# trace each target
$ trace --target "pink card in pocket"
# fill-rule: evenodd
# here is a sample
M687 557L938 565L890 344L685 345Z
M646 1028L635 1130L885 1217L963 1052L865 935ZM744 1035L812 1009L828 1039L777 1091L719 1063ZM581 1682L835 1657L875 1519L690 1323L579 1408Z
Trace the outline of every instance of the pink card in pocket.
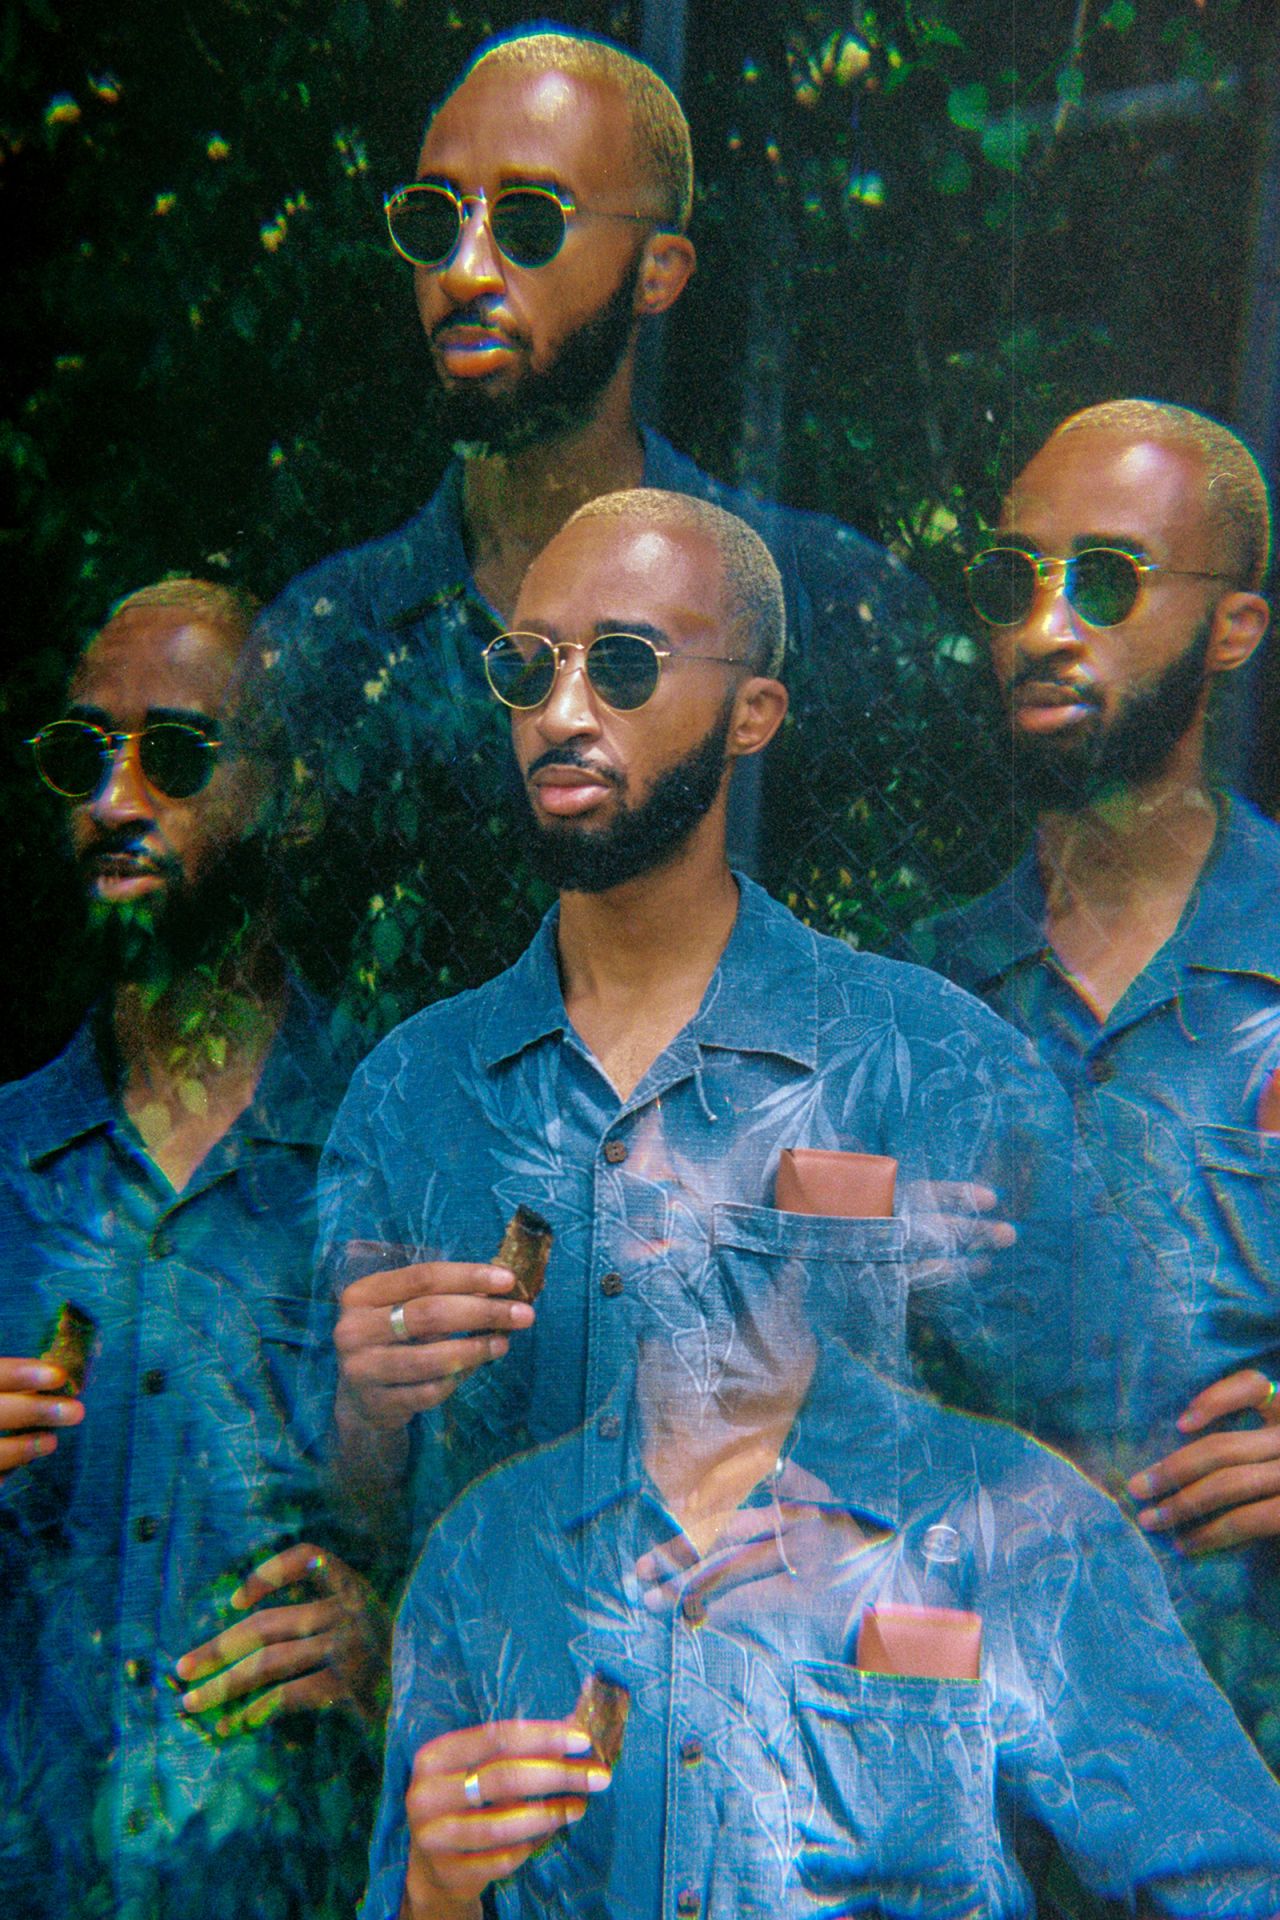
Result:
M864 1671L907 1677L976 1680L979 1676L982 1630L981 1616L967 1610L892 1603L867 1608L860 1623L856 1653L856 1666Z
M891 1157L833 1150L798 1148L781 1151L775 1185L775 1207L782 1211L831 1217L868 1219L892 1217L897 1164Z
M1280 1133L1280 1068L1270 1073L1263 1083L1258 1096L1255 1125L1258 1131L1266 1133Z

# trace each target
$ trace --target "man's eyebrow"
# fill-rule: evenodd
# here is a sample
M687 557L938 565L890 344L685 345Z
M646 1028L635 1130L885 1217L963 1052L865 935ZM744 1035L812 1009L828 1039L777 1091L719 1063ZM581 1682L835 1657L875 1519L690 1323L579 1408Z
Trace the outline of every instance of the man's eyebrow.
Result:
M1103 547L1122 551L1144 560L1147 556L1147 549L1144 542L1131 536L1097 532L1078 535L1072 540L1072 553L1078 553L1091 548Z
M503 168L499 172L500 191L523 187L537 188L569 199L573 198L571 191L563 180L553 172ZM462 198L474 198L480 196L466 192L455 177L443 171L433 171L418 176L414 184L428 185L442 187Z
M218 724L214 717L202 710L176 707L149 707L146 712L146 726L163 722L182 724L193 727L213 737L217 734ZM86 721L109 731L115 730L113 719L104 709L83 701L73 701L68 704L66 717Z

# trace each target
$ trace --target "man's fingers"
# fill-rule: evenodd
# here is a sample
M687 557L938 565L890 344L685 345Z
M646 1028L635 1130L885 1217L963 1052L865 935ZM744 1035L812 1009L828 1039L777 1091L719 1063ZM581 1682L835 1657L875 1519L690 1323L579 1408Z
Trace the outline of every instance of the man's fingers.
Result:
M259 1689L304 1674L327 1670L330 1657L336 1647L336 1634L322 1631L301 1639L289 1639L257 1648L201 1685L189 1689L182 1697L181 1703L185 1711L199 1713L233 1700L245 1698ZM337 1691L339 1683L328 1673L329 1691Z
M383 1308L442 1295L468 1295L485 1296L510 1292L515 1278L508 1269L486 1263L424 1262L368 1274L343 1289L341 1297L343 1309Z
M1202 1553L1237 1547L1255 1539L1280 1537L1280 1496L1232 1508L1218 1515L1205 1525L1180 1536L1177 1544L1183 1552Z
M1273 1391L1271 1379L1255 1367L1238 1370L1215 1382L1192 1399L1176 1421L1179 1431L1189 1433L1201 1431L1208 1424L1227 1415L1251 1409L1258 1412L1268 1424L1280 1424L1280 1392Z
M339 1569L353 1579L357 1578L337 1556L329 1555L309 1542L301 1542L269 1558L251 1571L231 1598L231 1605L238 1609L252 1608L272 1594L310 1577L331 1591L340 1586Z
M328 1632L346 1617L342 1603L328 1595L317 1600L254 1613L181 1657L174 1668L181 1679L198 1680L251 1654L261 1648L289 1641L303 1641L316 1634Z
M1133 1475L1127 1484L1130 1495L1140 1501L1156 1499L1197 1482L1225 1468L1252 1462L1280 1463L1280 1428L1262 1428L1245 1431L1226 1430L1204 1435Z
M58 1389L66 1385L68 1378L64 1369L52 1363L35 1358L4 1356L0 1358L0 1398L8 1394L45 1393Z
M408 1801L409 1825L416 1844L429 1854L465 1854L470 1866L489 1865L489 1856L522 1846L525 1853L565 1825L580 1819L587 1808L586 1798L571 1794L525 1799L453 1816L437 1816L424 1820L416 1818L411 1794Z
M277 1685L222 1717L215 1729L219 1736L224 1737L256 1729L283 1711L324 1711L338 1704L343 1695L343 1688L330 1670L320 1669Z
M83 1403L74 1397L59 1397L33 1392L0 1392L0 1434L10 1436L35 1430L74 1426L80 1424L86 1415Z
M417 1385L427 1381L467 1372L508 1350L508 1337L502 1332L490 1332L428 1342L369 1344L341 1351L341 1373L354 1390L368 1382L384 1387Z
M1203 1517L1275 1498L1280 1504L1280 1462L1273 1459L1247 1459L1206 1472L1138 1513L1137 1522L1147 1532L1163 1532ZM1249 1537L1257 1537L1256 1527Z

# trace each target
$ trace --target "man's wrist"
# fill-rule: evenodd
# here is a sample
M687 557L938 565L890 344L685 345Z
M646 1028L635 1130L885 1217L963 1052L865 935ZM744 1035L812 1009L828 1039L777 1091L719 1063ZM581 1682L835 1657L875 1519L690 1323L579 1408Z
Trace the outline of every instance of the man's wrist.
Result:
M411 1846L400 1916L400 1920L482 1920L483 1910L481 1899L455 1900L432 1882L420 1859Z

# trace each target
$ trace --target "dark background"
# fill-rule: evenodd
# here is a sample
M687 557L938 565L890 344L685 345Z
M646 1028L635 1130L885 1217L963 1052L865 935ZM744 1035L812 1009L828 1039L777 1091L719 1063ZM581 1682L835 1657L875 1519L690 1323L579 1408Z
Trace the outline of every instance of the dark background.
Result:
M656 424L715 473L838 516L899 548L951 605L965 550L1022 460L1066 411L1123 392L1176 400L1242 425L1274 475L1276 452L1277 9L1236 0L1039 0L1035 6L894 0L878 6L636 3L563 6L556 18L650 48L680 86L695 135L699 272L651 356L649 410ZM67 663L121 594L170 570L230 579L265 595L333 547L394 527L428 496L446 457L407 274L384 242L382 192L411 174L426 110L485 32L529 21L525 7L452 8L432 0L192 0L6 4L0 36L0 151L6 220L4 593L7 655L0 751L7 917L1 1072L28 1071L65 1039L90 987L79 971L79 912L59 856L60 812L35 784L23 738L58 711ZM905 678L902 766L861 790L852 764L841 858L810 861L793 894L812 919L870 943L989 880L1010 855L1020 826L997 788L982 833L956 829L957 804L988 781L986 676L958 628ZM1262 799L1274 803L1274 696L1264 667L1224 736L1225 758ZM438 977L400 977L385 1004L403 1009L437 989Z

